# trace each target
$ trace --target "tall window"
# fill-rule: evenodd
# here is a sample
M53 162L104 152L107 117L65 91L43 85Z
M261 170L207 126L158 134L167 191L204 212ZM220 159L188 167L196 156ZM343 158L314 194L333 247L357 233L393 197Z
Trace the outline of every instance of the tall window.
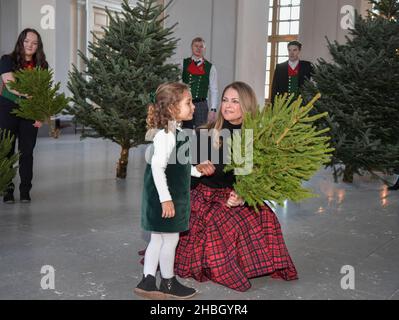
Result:
M298 39L299 30L300 8L301 0L269 0L269 5L268 35L266 73L265 96L266 100L270 100L271 94L271 86L273 78L273 74L277 63L280 63L288 60L288 55L287 44L291 41Z

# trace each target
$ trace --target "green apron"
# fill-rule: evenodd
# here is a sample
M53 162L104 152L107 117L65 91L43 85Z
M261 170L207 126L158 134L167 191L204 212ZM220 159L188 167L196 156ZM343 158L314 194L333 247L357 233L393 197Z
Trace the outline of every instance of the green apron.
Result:
M189 144L189 138L187 135L184 141L177 141L177 134L175 134L176 138L176 145L172 152L170 159L165 171L168 187L175 209L175 216L172 218L162 218L162 208L157 190L154 182L151 168L151 164L147 164L144 176L144 184L142 197L141 216L141 220L142 228L147 231L160 232L182 232L188 230L190 213L190 193L191 171ZM179 159L183 154L184 163L179 163Z

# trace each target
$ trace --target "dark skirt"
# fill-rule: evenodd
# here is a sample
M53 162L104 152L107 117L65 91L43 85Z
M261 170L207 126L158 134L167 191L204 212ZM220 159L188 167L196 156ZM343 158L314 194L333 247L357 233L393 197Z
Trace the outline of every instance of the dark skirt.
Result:
M189 158L189 151L186 147L183 159L186 163L180 163L178 158L184 154L180 154L179 149L185 146L188 141L188 136L184 141L176 140L176 146L172 152L172 155L165 171L168 188L175 208L175 216L172 218L162 218L162 205L161 205L158 192L156 188L152 173L151 165L147 164L144 176L144 183L142 196L141 217L142 228L147 231L158 232L180 232L188 230L190 210L190 193L191 171L191 165L188 160Z
M229 196L231 189L214 189L200 184L191 191L191 211L189 227L189 231L181 234L179 243L176 251L175 268L176 274L183 278L190 277L202 282L210 280L238 291L245 291L251 287L249 279L266 275L287 280L293 280L298 279L297 272L286 247L279 222L273 211L266 205L260 209L258 213L250 207L242 207L228 208L225 204Z

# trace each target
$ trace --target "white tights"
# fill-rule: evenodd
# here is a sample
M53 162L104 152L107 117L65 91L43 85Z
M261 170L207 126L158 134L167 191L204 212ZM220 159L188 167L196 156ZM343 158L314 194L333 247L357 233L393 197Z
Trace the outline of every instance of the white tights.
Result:
M151 232L151 239L148 246L146 250L144 261L144 276L151 275L155 276L157 269L159 263L162 278L167 279L174 277L174 266L175 252L179 239L179 233L165 233Z

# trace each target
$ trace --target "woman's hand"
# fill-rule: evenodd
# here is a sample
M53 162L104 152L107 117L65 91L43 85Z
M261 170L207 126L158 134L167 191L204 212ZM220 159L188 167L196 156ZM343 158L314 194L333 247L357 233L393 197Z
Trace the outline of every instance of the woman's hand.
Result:
M211 123L216 121L216 117L217 113L216 111L212 111L212 110L208 112L208 122Z
M41 121L37 121L37 119L33 125L35 128L41 128L42 126L42 122Z
M235 191L231 191L230 196L226 203L228 207L232 207L243 206L245 202L240 196L239 197Z
M175 215L175 210L174 206L173 201L166 201L161 203L162 207L162 218L173 218Z
M197 170L203 174L201 175L209 176L214 174L215 170L215 166L208 160L205 161L198 165L196 167Z

